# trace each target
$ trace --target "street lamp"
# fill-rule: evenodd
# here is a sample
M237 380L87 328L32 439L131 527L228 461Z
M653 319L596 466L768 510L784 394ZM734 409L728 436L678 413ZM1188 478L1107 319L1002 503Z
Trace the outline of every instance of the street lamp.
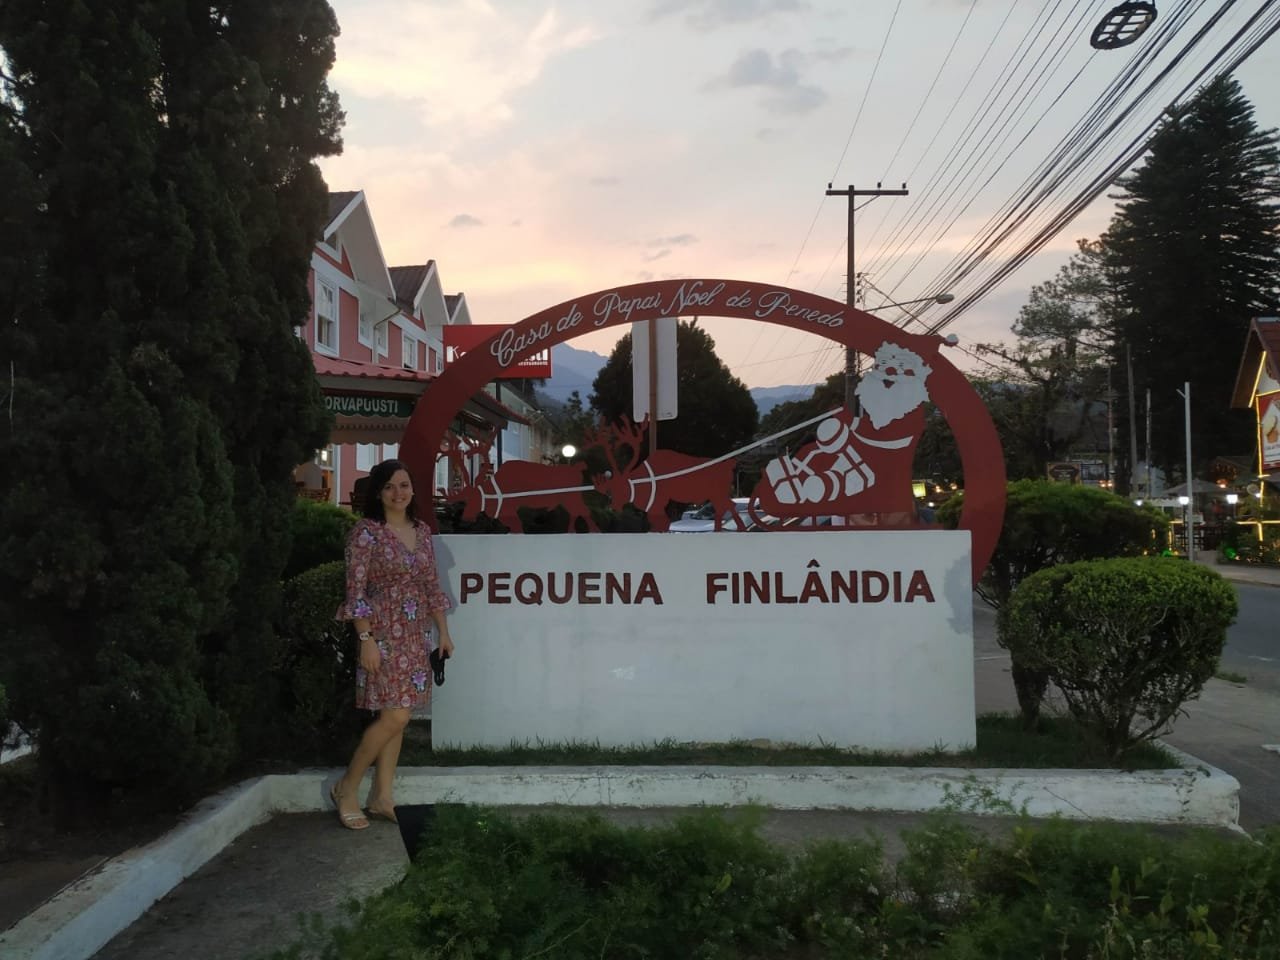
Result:
M566 461L571 461L577 453L576 447L572 443L567 443L561 448L561 453Z
M932 297L920 298L906 301L881 304L868 308L862 308L868 312L888 308L902 308L913 304L924 303L928 303L945 304L951 302L955 299L954 295L948 292L944 292Z
M888 308L904 308L903 312L907 313L910 318L923 325L923 321L913 312L905 309L906 306L923 303L934 304L944 304L952 302L955 298L951 292L943 292L934 296L899 302L884 303L871 308L862 307L868 312ZM869 288L887 299L889 295L872 283L865 274L860 274L858 280Z

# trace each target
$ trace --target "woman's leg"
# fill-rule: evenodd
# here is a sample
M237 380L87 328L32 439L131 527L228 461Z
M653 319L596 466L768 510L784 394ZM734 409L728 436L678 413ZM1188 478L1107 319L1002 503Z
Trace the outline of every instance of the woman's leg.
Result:
M384 749L394 741L395 751L391 769L394 774L394 759L398 758L400 742L410 717L410 710L406 708L385 708L379 712L378 719L367 727L343 777L338 781L339 809L342 813L359 813L360 807L357 792L368 768L379 760Z
M388 741L377 755L373 783L368 796L367 807L383 815L392 815L394 811L393 788L395 774L403 739L403 731Z

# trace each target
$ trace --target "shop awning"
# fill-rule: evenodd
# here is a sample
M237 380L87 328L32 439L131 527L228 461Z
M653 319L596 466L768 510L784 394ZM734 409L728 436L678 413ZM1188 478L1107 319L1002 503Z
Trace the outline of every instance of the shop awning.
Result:
M317 355L313 356L318 381L324 394L326 407L333 412L335 421L329 440L333 443L398 443L402 437L415 406L436 376L425 372L387 365ZM456 419L460 433L468 426L481 430L504 427L510 422L528 424L528 420L481 390L466 402Z

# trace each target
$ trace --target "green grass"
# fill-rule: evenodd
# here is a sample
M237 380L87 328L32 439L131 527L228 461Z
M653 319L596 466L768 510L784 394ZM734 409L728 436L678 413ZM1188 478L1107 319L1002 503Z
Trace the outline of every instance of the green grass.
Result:
M1230 683L1243 684L1247 682L1248 678L1246 675L1237 672L1221 670L1215 674L1216 678Z
M1128 752L1118 764L1110 762L1098 741L1069 718L1044 718L1034 732L1026 732L1018 718L1000 714L978 716L976 748L952 753L941 746L918 754L852 750L823 744L763 746L743 741L709 744L685 743L669 740L631 747L605 746L592 742L552 743L528 741L503 747L444 748L433 750L422 732L412 727L402 749L401 764L412 766L492 766L703 765L746 766L904 766L980 768L1075 768L1166 769L1180 766L1172 755L1154 744L1143 744Z

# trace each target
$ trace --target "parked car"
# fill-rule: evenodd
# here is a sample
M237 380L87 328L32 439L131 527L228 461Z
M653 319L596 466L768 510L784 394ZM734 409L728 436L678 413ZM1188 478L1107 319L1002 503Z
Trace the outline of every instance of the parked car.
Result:
M684 533L710 532L715 530L715 507L709 502L700 507L685 511L681 519L670 523L669 532ZM735 531L740 529L732 514L736 512L744 528L750 528L753 524L748 512L749 498L739 497L732 500L734 512L726 511L722 520L721 530Z

